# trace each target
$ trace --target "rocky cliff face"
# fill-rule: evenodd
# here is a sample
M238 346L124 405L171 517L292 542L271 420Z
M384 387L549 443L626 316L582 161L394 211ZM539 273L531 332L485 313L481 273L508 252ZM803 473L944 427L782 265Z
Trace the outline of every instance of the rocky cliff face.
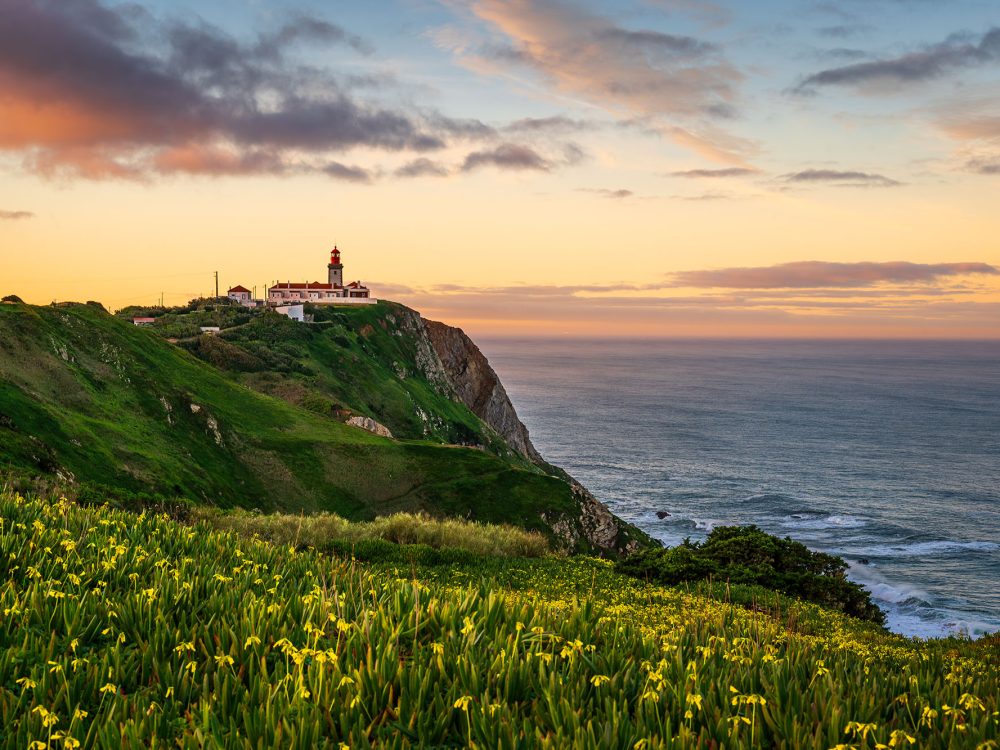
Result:
M651 541L645 534L618 518L583 486L566 473L548 464L532 444L527 428L520 420L499 378L480 349L461 329L425 319L410 310L411 315L401 323L414 338L418 347L418 364L428 379L438 388L466 406L501 437L511 449L548 472L557 475L571 485L577 505L577 514L543 517L568 549L579 548L581 541L598 551L615 553L629 552Z
M484 355L474 343L462 330L438 322L422 320L425 335L442 367L455 396L502 437L512 449L534 463L540 463L543 459L531 442L528 431L519 418L499 378Z

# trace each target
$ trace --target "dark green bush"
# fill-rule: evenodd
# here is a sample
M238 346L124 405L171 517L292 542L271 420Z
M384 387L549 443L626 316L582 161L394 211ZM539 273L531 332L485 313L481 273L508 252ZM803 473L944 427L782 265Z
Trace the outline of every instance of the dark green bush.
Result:
M868 590L846 579L847 563L840 557L810 550L806 546L787 537L783 539L767 534L755 526L731 526L715 528L703 543L687 541L673 548L643 550L619 562L617 568L622 573L671 585L712 580L740 585L764 587L830 608L864 620L884 625L885 615L872 601Z

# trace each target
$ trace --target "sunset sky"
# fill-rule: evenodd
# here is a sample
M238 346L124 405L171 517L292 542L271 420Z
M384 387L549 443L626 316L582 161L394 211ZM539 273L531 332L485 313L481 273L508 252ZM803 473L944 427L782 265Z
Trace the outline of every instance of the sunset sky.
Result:
M35 302L96 299L113 308L165 299L171 305L211 292L216 269L224 288L239 283L260 290L272 280L324 280L330 247L339 243L349 279L362 279L379 295L482 335L1000 337L1000 4L993 0L615 0L368 0L364 2L251 0L103 2L96 0L0 0L0 292Z

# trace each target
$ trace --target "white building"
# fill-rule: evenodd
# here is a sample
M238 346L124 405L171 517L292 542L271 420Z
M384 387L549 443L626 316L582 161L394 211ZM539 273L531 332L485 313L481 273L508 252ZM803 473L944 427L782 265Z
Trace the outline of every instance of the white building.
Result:
M370 296L370 290L359 281L354 281L344 286L343 279L343 266L339 249L335 247L331 253L331 258L328 268L328 282L283 282L270 287L268 291L268 305L286 305L298 302L308 302L314 304L375 304L378 300Z
M277 306L273 309L278 313L298 322L305 322L306 318L304 311L304 305L299 304L297 305L287 305Z

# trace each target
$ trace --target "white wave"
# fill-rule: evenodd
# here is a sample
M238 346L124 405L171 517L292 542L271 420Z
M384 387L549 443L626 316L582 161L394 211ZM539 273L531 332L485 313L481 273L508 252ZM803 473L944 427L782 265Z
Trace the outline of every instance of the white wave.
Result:
M813 530L841 528L860 528L866 526L868 521L860 517L849 515L833 515L821 516L802 514L796 514L785 517L782 521L783 526L791 528Z
M718 526L726 524L725 522L717 519L703 519L691 518L690 520L694 525L696 530L705 531L710 533L712 531Z
M888 581L884 576L869 566L858 564L850 564L848 573L850 579L865 586L872 594L873 598L888 604L900 604L906 602L917 602L928 604L930 598L927 593L914 586L902 583Z
M869 566L851 564L849 571L850 579L865 586L871 593L873 599L886 614L889 631L903 634L910 637L933 638L957 635L975 638L1000 630L1000 622L986 620L972 613L959 611L933 603L930 595L918 587L898 582L891 582Z
M954 636L977 638L1000 631L1000 622L979 619L968 614L945 609L897 607L886 607L887 625L890 631L900 633L910 637L931 638Z
M1000 544L987 541L967 541L939 540L937 541L930 541L881 545L874 545L867 550L867 554L878 557L916 557L942 555L964 552L992 552L1000 550Z

